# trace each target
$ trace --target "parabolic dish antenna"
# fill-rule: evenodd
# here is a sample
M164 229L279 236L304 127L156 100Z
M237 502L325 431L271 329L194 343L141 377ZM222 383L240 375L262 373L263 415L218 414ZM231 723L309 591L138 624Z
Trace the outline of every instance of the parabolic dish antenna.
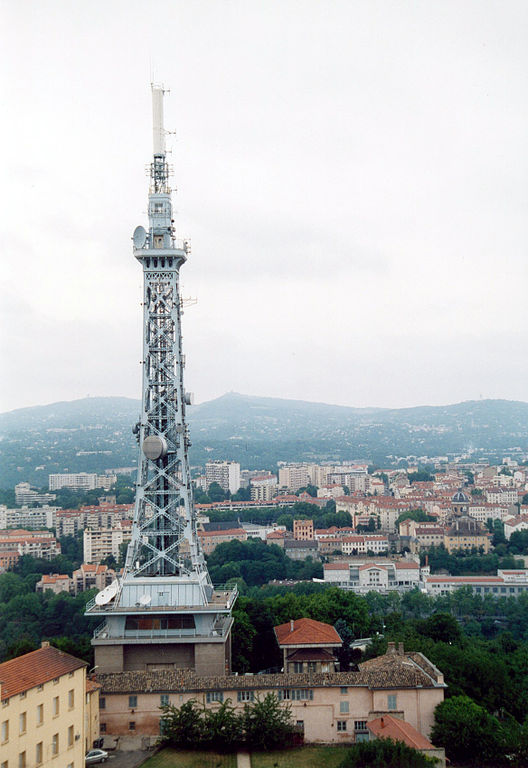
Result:
M119 584L117 580L115 580L109 585L104 589L97 594L95 598L95 603L100 606L107 604L111 600L116 596L119 588Z
M133 235L133 243L136 248L140 249L145 245L147 234L146 229L140 225L135 228Z
M144 594L140 596L139 601L140 605L145 606L151 603L151 595L147 594Z

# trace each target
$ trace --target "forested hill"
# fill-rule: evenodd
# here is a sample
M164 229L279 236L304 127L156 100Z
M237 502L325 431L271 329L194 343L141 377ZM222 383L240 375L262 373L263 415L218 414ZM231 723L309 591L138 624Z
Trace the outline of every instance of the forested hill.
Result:
M475 449L492 458L528 450L528 403L502 400L469 401L447 406L397 409L357 408L229 393L219 398L188 409L192 444L191 463L202 464L208 459L227 458L238 460L246 468L273 468L278 460L340 460L355 459L388 464L387 457L444 455ZM115 398L92 398L16 410L0 415L0 487L11 487L22 479L40 486L46 485L48 473L63 471L97 471L136 464L137 447L130 429L140 416L139 400Z

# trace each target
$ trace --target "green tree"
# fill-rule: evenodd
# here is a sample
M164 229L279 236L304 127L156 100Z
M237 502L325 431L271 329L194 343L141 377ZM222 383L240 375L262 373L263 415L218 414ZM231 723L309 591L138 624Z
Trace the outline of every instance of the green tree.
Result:
M179 707L172 705L166 705L161 707L162 711L160 728L162 741L176 746L180 746L184 748L193 748L202 742L203 734L203 722L202 711L198 706L197 702L193 699L186 702Z
M351 747L343 761L339 764L339 768L431 768L437 764L436 759L429 757L399 741L383 738L365 742L361 742Z
M214 503L219 502L225 500L228 496L228 492L225 492L220 485L216 482L212 482L208 489L208 494L210 501Z
M202 743L205 747L220 751L233 751L239 747L243 739L243 726L242 719L236 712L229 699L216 708L205 709L202 718Z
M504 734L498 719L489 713L468 696L456 696L446 700L438 705L435 710L435 722L430 736L434 744L445 747L447 756L452 760L467 764L478 765L485 763L496 765L500 764L500 756L504 754Z
M280 703L274 693L268 693L262 699L257 696L256 700L251 704L245 705L242 717L243 727L247 746L255 750L280 749L290 745L294 728L291 716L291 708L289 704Z

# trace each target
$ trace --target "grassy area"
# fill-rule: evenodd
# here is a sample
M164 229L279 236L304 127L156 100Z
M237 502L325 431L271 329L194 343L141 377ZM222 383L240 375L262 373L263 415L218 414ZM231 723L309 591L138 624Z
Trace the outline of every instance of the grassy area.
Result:
M319 746L309 746L300 748L281 751L274 751L251 754L251 768L337 768L344 758L347 750L344 746L329 747Z
M150 758L142 764L141 768L236 768L237 764L236 754L227 755L223 755L212 752L185 750L180 750L169 748L165 748Z

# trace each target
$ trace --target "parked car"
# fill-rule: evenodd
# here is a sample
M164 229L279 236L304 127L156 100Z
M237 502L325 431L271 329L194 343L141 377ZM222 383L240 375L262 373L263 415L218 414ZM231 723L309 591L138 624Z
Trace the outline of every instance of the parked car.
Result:
M85 764L87 765L101 762L105 762L108 758L108 754L105 750L99 749L91 749L85 756Z

